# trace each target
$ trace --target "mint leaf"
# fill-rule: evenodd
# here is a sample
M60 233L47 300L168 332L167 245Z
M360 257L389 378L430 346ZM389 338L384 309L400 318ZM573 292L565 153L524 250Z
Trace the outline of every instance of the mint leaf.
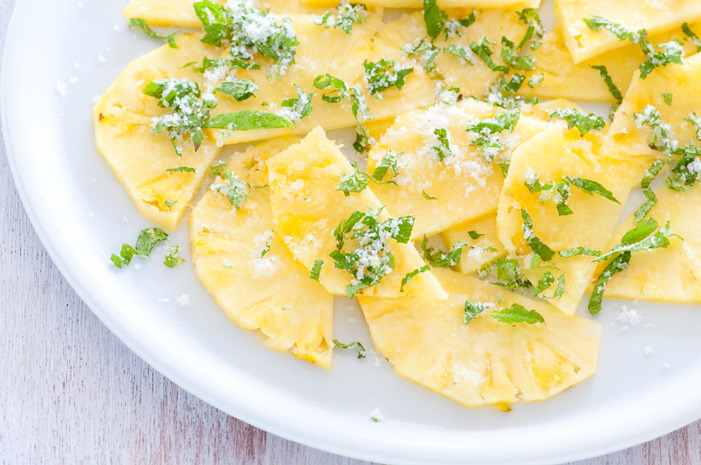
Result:
M568 249L564 251L558 252L561 257L566 258L585 255L590 256L601 256L601 251L588 248L584 247L575 247L577 248Z
M493 53L492 48L491 50L490 45L494 45L494 43L489 41L487 37L483 37L478 43L471 42L469 46L473 53L479 57L489 68L491 70L495 72L506 73L510 70L507 67L495 64L491 57Z
M420 245L423 259L432 267L443 268L449 268L457 265L460 261L463 247L472 248L472 246L464 242L456 242L451 249L447 252L428 246L428 240L425 235Z
M349 196L352 193L358 193L363 191L368 185L368 180L364 174L359 171L357 165L355 165L352 172L343 174L341 175L339 184L336 186L336 190L343 192L345 196Z
M342 349L351 349L349 348L357 347L358 352L357 356L358 360L366 357L366 351L364 347L360 342L356 341L346 344L342 343L335 339L334 338L333 342L336 347Z
M668 220L664 227L658 229L658 222L653 218L648 218L643 220L634 228L625 233L619 245L615 246L612 251L597 258L593 262L600 262L624 252L631 252L649 250L660 248L666 248L670 243L669 237L674 236L679 237L671 231L669 222Z
M172 268L179 265L181 265L186 262L184 259L178 256L179 246L173 245L170 249L167 255L166 255L164 263L167 267Z
M599 183L595 181L587 179L575 177L566 176L565 180L571 185L579 188L585 192L591 195L596 194L601 196L616 203L620 204L620 202L613 196L612 192L607 189Z
M407 68L403 68L393 60L387 59L382 59L377 62L364 61L363 65L365 69L365 78L370 92L374 97L392 87L396 87L400 91L406 83L406 77L413 72L413 67Z
M605 66L601 65L602 66L590 66L594 69L597 70L607 86L609 91L619 105L623 101L623 97L621 92L619 88L617 87Z
M701 52L701 40L698 35L693 32L690 28L687 22L682 24L682 30L688 37L691 42L696 48L696 52Z
M652 182L656 177L662 170L666 163L662 160L655 160L651 165L646 171L645 175L642 180L641 184L641 188L645 189L649 187Z
M403 155L403 152L396 152L392 150L388 150L380 162L376 166L371 178L377 181L382 181L389 170L391 169L395 177L399 175L399 157Z
M490 312L490 316L502 323L509 324L522 324L520 323L528 324L545 323L544 317L534 310L529 310L519 304L514 303L510 308L503 308L499 310Z
M655 193L650 189L644 189L643 193L647 199L639 208L634 214L634 219L635 223L640 223L657 203L657 197Z
M219 193L225 196L231 204L236 210L240 209L245 200L250 199L250 193L247 184L239 179L235 173L231 170L225 170L224 177L227 182L223 183L212 184L210 187L210 191Z
M470 64L473 64L472 58L474 56L471 49L467 49L456 44L451 44L447 47L443 48L443 52L449 54L453 55L461 59Z
M152 38L162 40L166 40L171 48L177 49L178 47L175 41L176 32L164 36L157 33L150 28L145 20L140 18L131 18L129 22L129 28L132 29L135 27L141 28L146 35Z
M294 127L293 123L284 118L271 113L251 110L243 110L234 112L218 114L208 121L204 127L211 128L224 129L229 132L238 131L244 131L260 129L285 128Z
M533 251L545 261L550 261L556 253L553 250L542 242L538 237L536 237L533 231L533 227L531 217L525 209L521 209L521 214L523 222L523 236L526 242Z
M488 303L474 302L467 300L464 305L464 323L468 324L477 317L483 313L488 309L494 305Z
M438 128L433 131L438 143L429 149L435 154L439 161L443 161L447 157L453 156L453 154L447 132L446 128Z
M595 315L599 313L601 309L601 304L603 299L603 295L609 281L614 275L627 269L629 265L631 257L631 252L623 252L615 257L606 267L602 273L598 277L593 289L588 306L590 314Z
M409 281L419 274L423 273L430 270L430 266L429 265L425 265L421 267L410 272L406 274L402 280L400 288L400 292L404 292L404 286L409 283Z
M345 82L341 79L328 74L318 75L313 82L313 86L318 89L322 90L331 87L335 88L330 93L322 95L322 100L331 103L341 103L348 95L348 88Z
M317 259L314 263L311 270L310 279L316 280L319 281L321 270L324 264L324 260Z
M471 239L476 240L485 235L486 234L480 234L473 230L472 231L468 231L468 234Z
M221 83L220 87L215 90L231 97L238 102L243 101L254 96L254 93L259 90L259 86L252 80L236 78L237 77L231 77Z
M281 106L290 109L285 116L292 121L298 121L309 115L313 109L311 104L314 93L306 94L304 93L297 84L293 84L298 96L299 97L283 99Z
M422 190L422 196L423 196L425 200L437 200L437 197L429 195L429 194L424 191L426 190Z
M601 131L606 125L604 119L596 115L573 109L561 109L550 113L550 118L557 118L565 120L569 129L576 127L579 131L581 136L593 131Z
M433 41L437 38L443 30L447 16L445 13L440 10L435 0L423 0L423 14L427 32L427 34Z
M160 228L149 228L141 231L137 239L137 242L135 248L136 253L142 258L147 258L157 243L164 241L168 238L168 234Z
M335 15L330 11L325 13L323 16L315 18L315 24L320 25L326 28L334 28L342 30L347 34L352 34L353 25L365 23L367 16L367 11L364 5L356 3L350 3L346 1L342 1L335 9Z
M167 169L167 172L173 173L174 172L196 172L196 170L195 168L187 167L183 167L185 166L181 167L171 168Z

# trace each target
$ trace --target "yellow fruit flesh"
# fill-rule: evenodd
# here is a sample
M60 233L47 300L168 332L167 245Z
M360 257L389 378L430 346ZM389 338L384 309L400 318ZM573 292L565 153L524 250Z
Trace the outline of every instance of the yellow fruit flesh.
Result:
M435 270L440 282L451 295L447 301L405 298L393 299L363 297L359 299L376 348L389 360L398 374L468 407L544 400L589 377L596 371L601 326L593 321L575 316L568 316L549 306L470 277L447 270ZM510 306L515 303L540 313L545 318L546 324L503 324L487 315L479 316L466 325L464 321L464 305L466 300L493 305L494 309Z
M294 259L274 229L268 189L250 189L250 196L237 212L225 196L216 192L207 192L193 210L190 222L191 243L195 270L200 280L230 319L243 329L258 331L267 347L280 351L289 351L296 357L307 360L327 369L331 367L333 340L332 332L333 298L318 282L310 279L308 270ZM294 140L274 140L233 155L228 161L227 168L235 172L240 179L257 186L268 184L265 160L288 147ZM270 247L268 252L261 256L268 239Z

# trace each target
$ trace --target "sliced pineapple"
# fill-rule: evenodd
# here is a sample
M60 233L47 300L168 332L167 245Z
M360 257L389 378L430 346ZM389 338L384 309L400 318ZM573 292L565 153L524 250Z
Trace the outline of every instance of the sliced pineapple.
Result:
M196 29L202 29L202 23L196 15L192 4L200 0L131 0L125 10L126 18L139 18L154 26L163 26ZM269 8L274 14L299 14L320 13L324 10L307 7L302 4L300 0L259 0L256 5L262 9ZM222 4L226 2L222 0L214 0L215 3Z
M602 54L608 51L624 47L630 43L626 41L620 41L615 35L604 29L597 31L591 30L584 20L600 16L631 31L638 31L644 28L651 36L678 27L683 23L701 20L701 3L696 0L659 0L642 2L638 0L617 0L613 3L608 0L556 0L555 9L559 24L562 26L567 46L575 64Z
M317 282L311 279L309 271L294 259L274 229L268 189L262 188L250 188L250 198L244 201L238 211L222 193L211 191L206 193L193 210L190 222L191 245L195 270L200 280L230 319L243 329L259 331L266 346L277 351L290 351L295 356L309 361L327 369L331 367L333 346L332 327L333 297ZM266 159L285 149L297 140L288 139L271 141L233 155L228 159L227 168L233 171L239 179L253 186L267 185Z
M496 259L505 257L508 253L499 240L496 229L497 211L495 210L480 217L444 231L441 235L446 245L450 249L460 242L471 245L462 249L461 259L457 267L460 272L467 275L475 273L485 265Z
M606 289L605 296L614 298L647 300L663 302L690 303L701 303L701 237L699 233L699 220L697 212L701 211L701 184L697 183L686 192L676 192L664 186L656 191L658 201L649 214L662 225L669 220L672 231L685 240L672 240L667 248L661 248L633 253L629 267L612 278ZM635 226L632 215L616 229L614 243L619 243L622 236Z
M525 72L528 82L542 74L542 80L539 84L522 86L518 93L524 97L563 98L581 101L605 103L618 103L600 74L593 66L604 66L619 90L624 96L636 71L645 58L639 46L629 45L607 52L578 64L574 63L565 42L561 29L557 26L553 31L547 32L542 41L542 46L532 53L536 60L536 70ZM657 45L676 38L683 39L683 35L680 28L651 37L651 41ZM684 47L686 56L694 54L697 49L688 41ZM690 28L701 31L701 23L697 23Z
M296 259L312 271L316 259L325 261L320 274L320 282L329 292L339 295L345 295L347 286L353 281L349 272L334 267L334 260L328 256L336 249L336 240L332 233L342 220L347 220L355 211L366 212L369 208L376 211L383 206L370 189L348 195L336 189L342 175L352 172L351 166L335 144L328 139L321 128L316 128L299 144L268 160L270 194L276 231L280 234ZM394 269L381 280L379 284L363 291L363 295L375 295L387 297L396 297L400 295L401 282L407 274L426 265L412 245L390 241L395 263ZM446 296L434 276L428 271L413 278L404 288L404 294L419 297L442 298ZM389 216L385 210L379 216L380 221L388 220Z
M210 164L221 151L208 130L205 130L205 138L197 152L191 143L184 144L182 157L177 156L170 140L165 134L151 136L151 119L164 113L156 104L156 99L143 94L144 87L153 80L169 78L179 78L197 81L199 77L188 69L179 69L181 64L201 57L206 47L197 36L184 35L179 39L182 47L177 49L162 47L130 63L105 93L95 107L93 113L97 148L106 160L142 215L150 221L163 228L172 231L176 228L204 177L208 174ZM196 171L167 171L179 167L192 168Z
M598 323L576 316L567 316L547 305L465 275L446 270L435 270L436 275L451 297L446 301L407 298L391 299L368 297L359 298L375 346L391 363L398 374L468 407L509 403L544 400L586 379L596 372L601 327ZM503 324L488 315L481 315L465 325L464 306L466 301L490 305L494 309L518 304L542 314L545 324Z
M637 126L635 114L642 114L647 107L651 105L659 112L663 123L668 124L671 131L670 137L678 141L680 147L697 142L695 126L685 119L694 113L701 114L701 53L685 60L684 65L669 65L656 71L643 80L636 76L615 116L608 133L616 144L618 150L631 157L639 157L649 161L653 158L663 156L661 152L653 150L650 146L653 139L653 131L648 125ZM665 102L665 92L672 95L671 106Z
M492 70L469 49L470 43L478 43L484 38L499 45L503 36L516 43L520 42L527 29L525 25L519 21L517 11L510 9L495 9L476 11L476 21L468 27L460 30L460 34L447 39L440 35L434 44L442 50L433 61L435 68L431 75L439 77L444 81L446 88L459 88L462 95L484 98L492 85L501 74ZM411 50L423 40L426 41L427 33L422 13L416 12L403 15L398 19L385 24L378 33L379 38L396 48ZM461 58L445 51L449 46L457 46L463 49L472 64ZM412 55L417 67L426 66L431 53L420 53ZM489 45L494 52L492 58L497 65L503 64L498 46ZM449 12L455 17L462 19L470 14L472 10L462 9Z
M282 112L281 102L285 99L298 97L295 84L306 94L314 93L311 113L297 122L293 129L269 129L235 132L228 136L224 133L216 135L223 144L231 144L290 134L306 134L319 124L326 130L354 127L356 122L351 110L351 99L347 98L339 103L329 103L321 99L322 95L329 93L331 89L319 90L313 84L316 77L327 73L343 80L349 88L355 87L364 95L371 120L381 120L393 117L403 112L431 103L435 99L434 85L421 68L415 66L402 51L373 36L382 24L382 14L368 14L366 22L354 26L350 35L339 29L322 27L316 24L313 15L292 15L292 24L300 43L295 56L295 64L289 67L284 75L273 81L269 80L270 65L263 64L259 70L241 70L237 77L253 80L261 88L253 97L239 103L225 96L220 98L216 113L245 110ZM364 62L378 62L383 59L393 60L401 69L413 68L401 90L393 86L376 96L370 96L365 76Z
M469 122L481 122L505 111L500 108L472 100L466 100L455 105L437 104L426 109L416 110L399 116L393 125L373 148L368 156L368 171L373 174L377 166L391 151L403 154L398 157L398 174L388 170L385 180L397 182L373 186L373 190L394 216L415 215L416 222L412 235L413 239L435 234L496 209L504 178L501 167L496 162L487 162L485 151L480 147L473 145L475 136L465 130ZM504 131L499 137L505 149L496 158L508 160L512 150L524 141L546 128L547 123L521 115L513 131ZM445 129L451 152L440 155L434 147L444 147L435 131Z
M530 139L514 152L510 169L500 199L497 221L498 236L509 254L520 259L523 272L535 286L546 273L551 273L556 280L565 274L564 295L549 302L569 315L574 313L596 269L592 255L578 255L565 258L556 253L549 261L536 259L535 252L523 237L527 234L535 236L554 252L562 252L581 247L605 252L630 190L641 178L646 166L638 160L622 158L616 153L605 152L600 134L588 134L581 138L577 129L567 130L563 127L554 127ZM567 203L573 214L560 216L558 212L558 194L554 191L530 193L527 183L537 182L541 184L563 181L567 176L596 182L610 191L619 204L598 194L591 194L573 185L568 186L571 194ZM527 228L523 210L532 220L532 228ZM556 288L554 284L543 295L554 296Z

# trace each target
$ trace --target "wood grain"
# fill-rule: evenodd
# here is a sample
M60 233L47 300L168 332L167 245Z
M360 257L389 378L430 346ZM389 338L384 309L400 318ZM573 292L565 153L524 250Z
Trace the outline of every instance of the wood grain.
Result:
M56 269L33 231L14 188L0 136L0 464L257 464L361 465L366 463L318 451L271 435L228 416L187 393L162 376L137 357L109 332L81 301ZM609 456L579 462L575 465L701 465L701 421L662 438ZM0 48L4 41L7 24L14 0L0 0Z

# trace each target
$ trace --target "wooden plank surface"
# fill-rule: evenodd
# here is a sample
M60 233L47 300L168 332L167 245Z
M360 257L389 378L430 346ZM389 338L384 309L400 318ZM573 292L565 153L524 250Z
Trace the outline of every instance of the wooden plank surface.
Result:
M273 436L228 416L187 393L149 367L108 331L77 296L53 265L29 223L14 187L0 134L0 464L246 464L360 465L367 463L322 452ZM701 465L701 421L658 440L604 457L579 462L575 465ZM5 32L14 0L0 0L0 50L4 44Z

